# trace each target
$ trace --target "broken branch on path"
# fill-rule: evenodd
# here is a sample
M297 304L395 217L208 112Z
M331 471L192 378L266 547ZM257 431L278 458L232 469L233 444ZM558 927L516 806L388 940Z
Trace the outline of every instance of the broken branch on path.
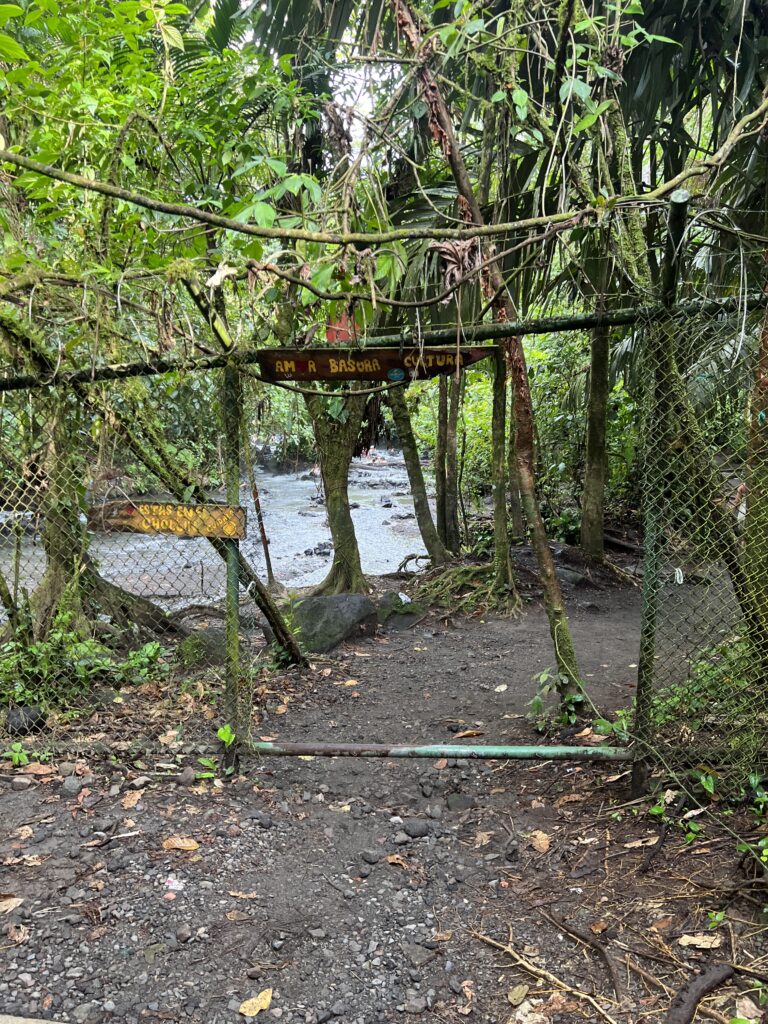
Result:
M559 929L595 951L601 956L605 964L617 999L620 1004L625 1005L627 994L619 974L615 961L604 944L598 938L567 923L550 911L543 912L543 916Z
M592 995L570 985L545 969L537 966L523 956L513 947L511 933L508 944L504 944L482 933L470 931L470 935L484 943L507 954L514 962L518 966L533 977L547 982L560 991L566 992L587 1003L609 1024L617 1024L616 1020L597 1001Z
M695 1017L698 1006L702 999L732 977L735 972L731 964L713 964L703 970L679 990L674 997L665 1020L665 1024L691 1024Z

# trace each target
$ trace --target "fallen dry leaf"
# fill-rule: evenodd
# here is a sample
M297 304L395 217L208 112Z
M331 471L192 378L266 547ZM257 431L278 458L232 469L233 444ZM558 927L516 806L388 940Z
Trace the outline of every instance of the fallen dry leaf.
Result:
M489 844L494 834L492 831L480 831L476 834L473 846L476 849L481 848Z
M168 746L173 746L179 744L179 738L177 730L172 729L158 737L158 741L161 745Z
M449 941L452 937L452 931L439 931L433 934L433 940L437 942L444 942Z
M48 776L56 773L56 768L51 765L45 765L38 762L31 762L20 769L21 773L36 776Z
M276 707L274 713L277 715L282 715L287 713L288 709L286 705L282 704Z
M466 1005L457 1008L457 1012L463 1016L467 1016L471 1013L473 1008L472 1004L475 997L474 986L474 982L471 980L464 980L461 984L462 993L467 1001Z
M25 840L30 838L34 835L34 830L28 825L21 826L14 832L14 836L20 839Z
M435 768L438 770L442 770L446 768L448 763L446 758L440 758L435 764Z
M507 1000L512 1006L517 1007L524 1001L529 991L529 986L525 984L517 984L507 992Z
M550 838L546 833L540 830L534 830L528 838L531 845L538 853L546 853L550 848L551 843Z
M255 891L251 892L235 891L229 891L229 895L236 898L245 899L255 899L259 897L259 893Z
M608 927L607 923L603 921L599 921L590 925L590 929L594 934L598 935L605 931Z
M525 1000L520 1006L512 1019L515 1024L550 1024L550 1018L543 1013L539 1012L538 1008L543 1005L543 1000L538 999L534 1000Z
M125 809L131 809L135 808L142 798L145 792L144 789L129 791L123 798L120 805Z
M172 836L163 841L162 848L168 851L172 850L176 851L189 852L199 849L199 843L190 837L176 836Z
M481 730L473 729L466 729L468 730L463 730L455 734L455 739L469 738L474 737L479 737L485 735Z
M749 1024L759 1024L764 1020L763 1012L748 996L744 995L739 997L736 1002L736 1009L737 1017L749 1022Z
M231 921L246 921L250 920L249 915L238 910L233 910L226 913L226 918Z
M397 854L391 854L386 857L386 862L393 865L399 866L405 869L409 868L408 862L401 856Z
M23 902L23 898L13 896L12 894L0 893L0 913L8 913L20 906Z
M269 987L258 994L258 995L242 1003L239 1008L239 1013L247 1017L254 1017L264 1010L268 1010L271 1004L273 990Z
M718 948L722 945L723 939L722 935L713 932L707 933L686 934L681 936L678 940L678 945L686 947L692 947L698 949L713 949Z
M651 926L652 929L658 931L663 931L669 928L675 919L671 916L666 916L655 921Z
M4 866L20 865L31 866L38 866L42 865L43 861L42 857L38 855L28 855L24 855L7 858L2 862Z
M4 932L12 944L17 946L23 944L29 939L30 933L29 927L22 925L11 924Z
M555 800L554 807L558 809L570 803L580 802L585 800L585 796L578 794L567 794Z
M650 836L640 839L631 841L623 844L623 849L634 849L656 845L658 841L658 836L654 835L655 836Z
M333 684L337 686L350 687L354 687L359 685L359 681L355 679L346 679L348 680L338 681Z

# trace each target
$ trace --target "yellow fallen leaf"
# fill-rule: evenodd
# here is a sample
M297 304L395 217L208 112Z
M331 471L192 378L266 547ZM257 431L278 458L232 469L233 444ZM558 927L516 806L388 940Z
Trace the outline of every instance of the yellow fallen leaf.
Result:
M442 770L446 768L448 763L446 758L441 758L436 762L434 767L438 770Z
M255 899L259 897L259 893L255 891L251 892L246 892L240 891L234 890L236 891L229 891L229 895L236 898L243 899Z
M249 915L238 910L234 910L226 913L226 918L231 921L245 921L250 920Z
M507 992L507 999L510 1004L515 1007L520 1006L525 999L529 991L529 986L525 984L517 984Z
M485 734L481 731L476 729L467 729L459 732L455 734L455 739L469 738L474 737L479 737Z
M534 830L529 837L530 844L538 853L546 853L550 848L551 843L550 838L546 833L540 830Z
M489 844L494 833L491 831L480 831L476 834L473 846L476 849L481 848Z
M692 947L698 949L712 949L719 948L722 944L723 940L722 935L711 932L709 933L699 933L682 935L678 940L678 944L685 947Z
M239 1008L239 1013L247 1017L254 1017L264 1010L269 1009L272 999L273 989L269 988L259 993L257 996L243 1002Z
M127 793L121 802L121 806L125 809L131 809L135 808L142 798L145 791L144 789L139 789Z
M190 837L176 836L172 836L162 842L163 849L170 851L171 850L186 852L196 851L199 847L199 843Z
M23 902L23 898L11 896L13 895L2 893L4 894L0 894L0 913L8 913L20 906Z
M276 707L274 713L277 715L282 715L287 713L288 709L286 705L282 704Z
M603 921L599 921L590 925L590 930L594 934L598 935L605 931L608 927L607 923Z
M334 685L346 687L354 687L359 685L359 681L355 679L349 679L342 681L337 681Z

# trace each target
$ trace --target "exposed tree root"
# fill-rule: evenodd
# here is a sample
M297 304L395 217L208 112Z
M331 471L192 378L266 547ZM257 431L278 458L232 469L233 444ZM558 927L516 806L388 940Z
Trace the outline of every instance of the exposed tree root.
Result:
M457 613L480 614L490 611L507 615L515 615L521 608L520 596L508 588L498 586L493 564L454 564L446 567L439 567L424 575L417 584L414 591L414 598L419 604L446 608Z
M677 992L672 1001L667 1015L665 1019L665 1024L690 1024L694 1019L699 1004L702 999L732 977L734 972L733 966L727 964L714 964L704 969Z

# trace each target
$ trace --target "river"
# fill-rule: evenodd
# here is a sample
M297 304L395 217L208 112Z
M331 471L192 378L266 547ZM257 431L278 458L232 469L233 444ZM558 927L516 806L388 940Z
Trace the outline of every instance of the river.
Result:
M206 540L113 532L92 534L90 551L104 576L127 590L151 598L169 610L191 603L217 601L224 595L224 564ZM275 577L289 589L309 586L322 580L331 565L330 535L319 483L306 469L293 473L273 473L257 467L256 474ZM413 512L413 505L402 456L400 452L377 454L375 460L354 459L349 473L349 494L364 573L376 575L394 571L407 555L425 553ZM40 537L29 531L22 539L19 583L31 591L44 573L45 559ZM241 543L244 554L264 579L266 572L254 507L247 481L241 484L240 502L247 512L247 538ZM10 584L13 578L13 538L7 513L0 541L0 569Z

